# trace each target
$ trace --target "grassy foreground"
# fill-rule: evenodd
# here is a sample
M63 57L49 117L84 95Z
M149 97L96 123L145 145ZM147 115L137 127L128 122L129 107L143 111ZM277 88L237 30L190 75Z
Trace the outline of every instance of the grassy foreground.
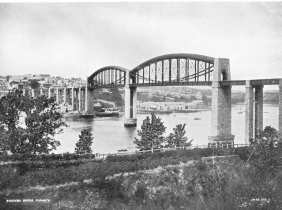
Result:
M266 188L262 183L254 183L252 167L246 161L250 155L245 147L229 150L221 150L205 149L183 150L125 156L115 156L109 157L104 161L93 161L76 165L69 164L56 166L49 164L40 167L27 164L23 164L16 166L2 166L0 172L1 205L0 209L129 209L260 209L279 209L282 192L282 176L278 176L275 181L276 190ZM30 199L49 199L49 203L29 203L7 204L4 200L13 198ZM202 158L214 155L234 155L238 156L214 159ZM262 200L253 202L252 198L262 198L260 194L256 195L253 192L263 192L263 198L267 198L266 202ZM272 203L268 203L270 195ZM262 190L257 191L256 187Z

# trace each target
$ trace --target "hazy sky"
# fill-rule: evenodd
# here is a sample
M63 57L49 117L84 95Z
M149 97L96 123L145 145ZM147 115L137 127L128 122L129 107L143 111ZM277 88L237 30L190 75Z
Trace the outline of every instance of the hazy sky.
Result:
M0 4L0 75L12 74L45 73L67 77L86 77L99 68L106 65L119 65L130 69L150 58L169 53L193 53L206 55L214 57L223 57L230 58L232 79L268 78L275 77L282 77L282 3L262 3L246 3L242 2L232 3L197 3L187 2L185 3L90 3L32 4L28 3Z

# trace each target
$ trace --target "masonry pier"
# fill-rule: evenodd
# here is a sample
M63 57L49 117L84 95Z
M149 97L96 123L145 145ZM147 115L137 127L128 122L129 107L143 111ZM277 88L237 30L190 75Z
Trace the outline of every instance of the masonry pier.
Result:
M259 135L263 129L263 85L259 85L261 86L255 86L255 137Z
M253 88L250 80L248 80L246 81L245 92L245 144L249 144L250 139L253 138L253 124L254 126L253 119Z
M137 94L136 87L131 87L129 86L130 76L128 70L126 73L126 82L124 90L124 126L129 127L136 127L137 123L136 113L137 103L136 105L137 99Z
M216 58L215 60L213 77L212 86L212 95L211 128L211 136L209 136L209 144L214 144L219 145L226 144L231 147L234 143L234 135L231 134L231 85L221 86L220 82L224 80L230 80L231 78L229 66L229 59L221 58Z

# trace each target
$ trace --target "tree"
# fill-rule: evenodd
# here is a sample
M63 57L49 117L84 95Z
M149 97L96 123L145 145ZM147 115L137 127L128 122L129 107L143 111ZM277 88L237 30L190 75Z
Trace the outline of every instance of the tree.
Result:
M38 153L48 153L53 150L57 148L61 143L55 139L54 135L62 131L61 127L65 124L62 117L62 114L58 112L57 105L54 98L48 98L44 95L38 97L33 99L31 105L26 113L27 115L25 119L26 127L26 138L28 141L27 152L35 154Z
M8 150L9 150L8 144L7 140L8 141L7 131L6 133L4 126L0 126L0 154L3 153L4 153Z
M279 167L280 157L280 149L282 149L278 147L278 131L274 128L270 126L266 126L264 129L255 139L251 140L250 154L251 154L250 158L250 162L256 169L258 174L265 175L265 173L272 174L272 175L276 173Z
M254 139L251 141L250 150L250 156L248 160L250 166L249 171L249 176L252 177L251 180L250 186L252 186L247 193L253 197L261 199L269 199L268 205L272 206L266 209L277 209L273 207L275 206L277 207L282 205L282 184L281 165L281 143L278 142L278 133L276 129L269 126L266 126L262 132Z
M166 139L168 148L169 147L177 147L190 146L192 141L191 139L188 143L188 138L184 135L186 135L185 127L186 125L185 123L183 124L179 124L174 128L173 129L173 133L170 133L168 137Z
M5 96L0 99L0 124L2 128L1 136L6 136L6 138L1 138L1 142L2 148L5 148L5 150L9 150L13 153L17 152L16 150L18 141L19 142L23 140L21 139L19 135L23 133L18 128L20 113L22 112L26 109L25 108L24 102L26 101L24 97L19 90L14 90L16 91L11 91Z
M141 138L140 139L136 138L135 139L134 143L136 144L138 149L142 151L143 150L148 150L161 148L164 141L163 133L164 134L166 128L160 118L158 117L153 113L151 113L151 118L148 116L144 119L140 130L137 131L137 135Z
M80 136L79 134L79 139L77 143L76 144L75 153L78 154L83 154L92 153L91 144L92 146L93 140L93 139L91 131L87 130L88 129L83 129L81 132Z
M166 147L172 148L170 147L175 147L175 144L174 135L175 134L171 133L166 137Z
M63 121L63 116L58 111L57 105L55 103L54 99L49 99L45 96L41 96L37 98L32 98L28 96L23 96L21 91L15 90L10 92L5 96L0 99L0 125L4 129L0 132L6 135L5 139L1 138L1 145L7 150L13 153L22 153L35 154L48 153L59 145L59 142L54 139L54 134L61 132L61 127L66 124Z

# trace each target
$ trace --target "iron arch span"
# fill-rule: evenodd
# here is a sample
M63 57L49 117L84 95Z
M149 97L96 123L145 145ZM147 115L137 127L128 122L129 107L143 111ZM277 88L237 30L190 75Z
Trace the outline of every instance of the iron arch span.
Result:
M184 85L209 85L212 80L212 73L214 70L214 58L212 57L201 55L195 54L179 53L177 54L168 54L155 57L148 60L142 63L134 68L130 71L130 78L131 76L130 85L133 86L156 86L169 85L173 86Z
M170 85L174 86L181 85L211 85L214 68L214 58L212 57L196 54L179 53L175 54L168 54L155 57L148 60L140 64L131 70L118 66L106 66L97 70L87 78L88 88L92 89L114 87L123 87L127 84L131 86L155 86ZM127 78L129 82L126 82Z
M87 82L88 88L93 89L103 88L116 87L124 87L124 86L126 82L126 72L130 71L120 66L115 66L111 65L113 66L106 66L101 68L97 70L91 75L87 78Z

